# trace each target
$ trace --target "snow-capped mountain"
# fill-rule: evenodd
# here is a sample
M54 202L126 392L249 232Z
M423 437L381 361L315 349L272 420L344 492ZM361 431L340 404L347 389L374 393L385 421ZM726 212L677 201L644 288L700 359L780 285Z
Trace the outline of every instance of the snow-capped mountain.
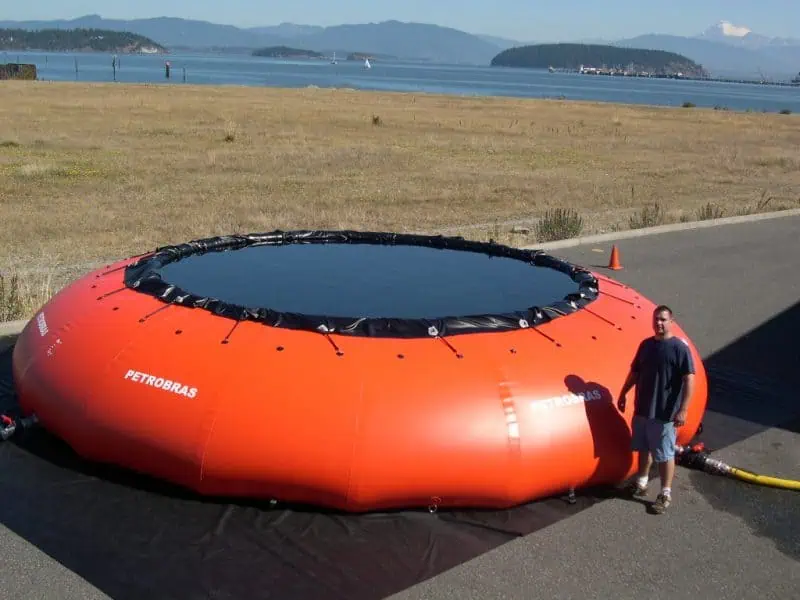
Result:
M710 27L696 37L710 41L721 42L731 45L753 49L758 49L767 47L786 46L800 46L800 39L770 37L753 32L749 27L742 25L737 25L727 21L723 20Z
M723 20L712 26L702 33L700 37L705 37L711 39L723 39L732 37L735 38L742 38L752 33L752 31L749 27L735 25L728 21Z
M616 41L615 45L630 47L662 50L681 54L703 65L713 76L750 77L762 77L787 80L796 75L800 67L800 39L775 38L755 33L750 27L725 21L721 21L699 34L689 37L660 34L648 34L629 39Z

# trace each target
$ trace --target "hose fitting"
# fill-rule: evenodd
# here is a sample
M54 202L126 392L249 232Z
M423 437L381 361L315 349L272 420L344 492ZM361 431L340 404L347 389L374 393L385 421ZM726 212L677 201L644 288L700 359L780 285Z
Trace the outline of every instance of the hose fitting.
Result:
M5 441L9 439L19 431L31 428L37 425L39 421L35 414L17 419L14 419L3 413L0 417L0 440Z
M800 481L791 480L756 474L741 468L729 465L719 460L711 458L701 442L690 446L679 446L676 450L676 463L680 465L701 470L714 475L730 476L746 482L790 490L800 490Z
M684 446L679 446L676 451L676 462L681 465L691 468L695 468L715 475L728 475L731 471L731 467L725 463L719 460L710 457L703 443L696 443L696 444Z

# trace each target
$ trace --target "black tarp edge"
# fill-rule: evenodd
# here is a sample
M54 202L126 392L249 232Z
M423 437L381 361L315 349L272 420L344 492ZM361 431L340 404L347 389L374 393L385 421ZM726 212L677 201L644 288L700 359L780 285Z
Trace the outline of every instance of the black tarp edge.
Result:
M176 245L162 246L125 267L124 283L129 288L154 297L165 303L207 310L215 315L239 321L255 321L272 327L365 337L417 338L450 336L471 333L494 332L532 327L575 312L595 300L599 290L598 281L590 271L536 249L521 249L490 242L470 241L461 237L379 232L312 230L286 231L277 230L271 232L221 236L199 239ZM163 279L160 270L163 266L186 258L211 252L230 251L252 246L314 243L408 245L462 251L477 252L491 256L520 260L537 267L555 269L570 277L576 284L576 291L546 306L533 306L507 313L445 316L434 319L340 317L278 311L265 307L249 307L191 293Z

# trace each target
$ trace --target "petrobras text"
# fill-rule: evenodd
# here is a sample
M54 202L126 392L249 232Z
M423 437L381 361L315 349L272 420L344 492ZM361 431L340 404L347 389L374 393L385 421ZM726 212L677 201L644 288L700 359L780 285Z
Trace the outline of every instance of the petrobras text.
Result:
M599 389L589 389L584 392L578 393L571 393L544 399L534 401L530 404L533 409L542 410L574 405L599 400L603 397Z
M145 384L150 386L190 398L195 398L198 392L198 388L190 387L179 382L134 370L128 370L124 377L124 379L139 383Z

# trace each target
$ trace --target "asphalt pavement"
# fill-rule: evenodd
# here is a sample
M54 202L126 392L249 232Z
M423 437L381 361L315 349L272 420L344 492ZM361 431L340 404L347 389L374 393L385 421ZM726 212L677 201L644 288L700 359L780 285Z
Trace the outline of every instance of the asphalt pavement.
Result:
M758 486L679 467L676 476L674 502L666 515L653 516L642 503L619 498L608 499L539 531L499 547L434 578L392 596L393 600L497 599L646 598L800 598L800 493ZM710 376L711 396L701 438L714 450L713 455L729 464L776 477L800 479L800 398L795 381L800 365L800 281L794 273L800 255L800 216L667 233L617 241L623 270L607 270L613 241L547 251L591 268L635 288L655 302L671 305L679 322L699 348Z
M675 502L666 515L650 515L644 502L611 497L507 543L391 596L394 600L424 599L579 598L595 597L652 598L800 598L800 496L797 492L768 488L681 468L676 475ZM759 473L800 479L800 400L794 380L800 361L796 339L800 330L800 281L794 272L800 254L800 216L667 233L618 241L623 271L606 270L612 241L551 250L553 254L589 266L637 289L652 300L673 306L678 320L700 349L710 376L711 397L702 437L721 460ZM0 523L0 587L3 598L109 598L93 584L45 552L47 533L27 534L35 531L35 523L12 531ZM39 473L24 473L56 504L64 491L49 474L56 468L38 462ZM5 477L22 464L4 462ZM133 571L126 575L132 582L149 574ZM278 590L265 590L264 597L281 597ZM86 531L87 536L103 536L105 531Z

